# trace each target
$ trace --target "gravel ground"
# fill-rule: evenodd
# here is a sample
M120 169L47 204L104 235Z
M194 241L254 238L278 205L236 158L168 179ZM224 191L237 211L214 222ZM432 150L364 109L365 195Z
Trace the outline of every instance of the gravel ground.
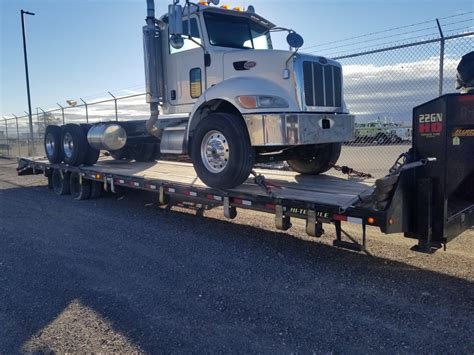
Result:
M222 352L260 352L419 353L472 353L474 349L474 231L467 232L448 245L448 250L431 255L418 254L408 249L415 242L399 236L384 236L374 229L369 231L369 255L336 249L330 246L334 231L328 227L328 236L315 240L306 237L302 222L285 233L274 230L272 216L251 212L239 212L237 219L230 221L223 219L221 209L206 211L202 217L189 209L156 207L156 195L144 193L127 193L123 196L112 195L91 201L74 201L68 196L56 196L46 188L44 176L16 177L14 160L0 160L0 354L40 352L177 352L181 353Z

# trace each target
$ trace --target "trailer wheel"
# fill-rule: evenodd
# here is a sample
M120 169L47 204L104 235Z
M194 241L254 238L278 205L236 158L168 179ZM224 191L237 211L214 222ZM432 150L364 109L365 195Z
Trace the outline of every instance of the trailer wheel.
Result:
M70 192L74 199L79 200L85 200L90 198L91 192L91 184L89 180L83 179L81 184L81 180L79 174L74 172L70 174L69 184L70 186Z
M84 162L88 147L87 139L83 129L80 125L74 124L67 124L62 127L61 143L62 142L63 159L65 163L74 166L78 166L84 163Z
M80 124L83 130L86 137L87 149L83 162L84 165L88 166L93 165L98 161L100 154L100 150L96 149L89 145L88 141L87 140L87 134L89 130L92 126L91 124Z
M53 190L57 195L66 195L70 193L70 188L69 173L65 173L64 171L61 176L61 171L58 169L54 169L54 170L51 177Z
M141 143L131 147L131 151L133 159L138 162L147 162L154 161L155 159L155 144L151 143Z
M90 195L90 199L95 199L100 197L102 193L102 183L98 181L91 181L91 188Z
M54 125L48 125L45 130L44 143L44 149L47 157L50 163L55 164L60 163L63 159L61 147L61 127Z
M197 126L191 141L191 156L196 172L199 177L206 185L216 188L233 188L243 183L248 177L253 167L255 159L255 152L250 143L247 128L240 118L234 115L226 113L213 113L201 120Z
M340 155L342 143L330 143L328 144L324 144L301 147L300 153L303 158L289 160L287 161L290 167L295 171L302 174L317 175L325 172L332 168L336 163Z

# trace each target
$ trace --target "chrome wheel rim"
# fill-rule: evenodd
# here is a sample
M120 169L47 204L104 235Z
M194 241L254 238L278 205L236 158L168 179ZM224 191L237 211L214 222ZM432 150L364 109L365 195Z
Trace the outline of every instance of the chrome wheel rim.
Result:
M69 132L66 132L63 139L63 150L66 157L71 158L73 153L74 147L74 142L72 136Z
M226 167L228 163L229 157L229 147L228 142L225 136L220 131L216 130L212 130L207 132L202 141L201 146L201 155L202 161L207 170L213 173L219 173L223 171Z
M54 136L50 133L49 132L46 136L45 143L46 153L47 151L48 156L52 156L54 153L55 149L55 145Z

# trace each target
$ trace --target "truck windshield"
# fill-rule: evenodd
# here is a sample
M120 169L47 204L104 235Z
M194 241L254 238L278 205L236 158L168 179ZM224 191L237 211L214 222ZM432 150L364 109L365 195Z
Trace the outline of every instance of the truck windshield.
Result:
M272 49L272 45L270 35L266 27L259 24L248 18L244 17L221 14L209 13L204 14L209 40L211 45L225 47L247 49Z

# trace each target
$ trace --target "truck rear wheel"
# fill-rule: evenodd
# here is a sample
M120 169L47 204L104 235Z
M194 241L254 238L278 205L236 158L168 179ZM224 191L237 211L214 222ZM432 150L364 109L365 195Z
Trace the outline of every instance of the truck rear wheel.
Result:
M70 187L70 192L74 199L79 200L85 200L90 198L91 192L91 184L90 180L83 179L82 182L78 173L73 172L70 175L69 183Z
M70 186L69 173L62 173L61 175L61 171L57 169L54 169L51 176L51 180L53 191L54 191L56 195L66 195L70 193Z
M100 154L100 150L96 149L89 145L87 141L87 134L92 125L88 124L80 124L80 125L83 129L84 133L86 137L87 146L87 150L84 159L83 164L87 166L93 165L98 161Z
M48 159L50 163L55 164L59 163L63 160L61 145L61 126L49 125L45 129L44 146L45 152Z
M342 143L327 143L329 144L324 144L301 147L300 151L299 151L301 158L289 160L287 161L290 167L295 171L302 174L317 175L325 172L331 169L336 164L341 152Z
M83 129L80 125L74 124L67 124L62 127L62 132L61 139L62 145L63 159L65 163L74 166L78 166L84 163L85 158L87 153L88 147L87 139Z
M213 113L202 120L197 126L191 142L191 156L197 175L206 185L216 188L233 188L243 183L248 177L252 169L255 159L255 154L254 150L251 146L246 126L240 118L234 115L226 113Z

